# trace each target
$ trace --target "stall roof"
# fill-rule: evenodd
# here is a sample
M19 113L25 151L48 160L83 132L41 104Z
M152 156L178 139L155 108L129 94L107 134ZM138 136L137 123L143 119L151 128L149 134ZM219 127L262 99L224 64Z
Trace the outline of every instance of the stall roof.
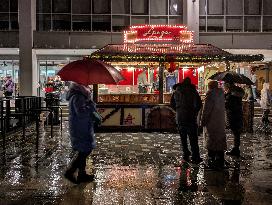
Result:
M91 54L90 58L98 59L110 62L127 62L136 61L143 62L141 61L166 62L186 62L190 63L195 62L219 62L223 61L240 62L245 62L262 61L264 57L262 54L256 55L252 55L232 54L210 44L192 44L194 45L186 44L110 44L102 48Z

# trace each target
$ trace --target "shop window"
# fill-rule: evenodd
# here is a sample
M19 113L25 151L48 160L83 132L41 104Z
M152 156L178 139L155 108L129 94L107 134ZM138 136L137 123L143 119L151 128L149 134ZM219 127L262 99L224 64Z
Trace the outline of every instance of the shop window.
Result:
M223 30L223 23L224 25L223 17L208 17L207 22L207 31L210 32L222 32Z
M148 12L149 8L148 4L148 0L131 0L132 4L132 14L146 15L150 14Z
M131 25L144 24L149 24L149 17L148 16L144 17L146 16L132 16L131 19Z
M207 0L208 2L208 14L211 15L222 15L224 14L223 10L224 6L224 1L222 0Z
M128 16L113 16L112 19L112 27L113 31L122 31L128 28L130 24L130 20Z
M207 13L207 9L206 0L200 0L199 3L199 15L206 15Z
M206 17L200 17L199 22L199 31L202 32L206 32Z
M114 0L114 2L112 4L112 13L115 14L129 14L130 12L130 1L126 0Z
M184 1L180 0L169 0L169 14L172 15L181 15L183 12L183 7L182 2Z
M100 15L98 16L93 16L92 21L92 30L95 31L111 31L111 20L110 16L106 15Z
M10 19L11 29L14 30L18 30L19 29L18 18L18 13L11 13L10 15Z
M10 0L10 12L18 12L18 0Z
M167 15L167 1L165 0L159 0L161 1L155 0L150 0L150 14L153 15Z
M111 1L109 0L93 0L93 13L96 14L110 14L111 10Z
M269 17L263 17L263 31L266 32L272 32L272 17L271 16Z
M169 24L173 25L178 24L182 24L183 20L182 22L182 16L177 16L179 17L170 17L169 20Z
M260 15L261 13L261 0L244 0L244 4L245 14L248 15Z
M72 18L72 30L75 31L91 31L91 16L85 15L77 15L79 16L73 15Z
M226 31L235 32L241 32L243 28L243 22L242 17L227 17L226 24Z
M53 6L53 13L71 13L71 0L52 0Z
M272 5L271 0L263 0L263 5L264 3L263 8L263 14L266 15L272 15Z
M71 30L71 19L70 15L53 15L53 30L62 30L64 31Z
M91 1L89 0L72 0L72 13L75 14L91 14Z
M0 12L9 12L9 0L1 0L0 7Z
M229 15L242 15L243 13L243 0L227 0L226 3L226 14Z
M0 15L0 30L8 30L9 28L9 14L7 13L3 13L1 14Z
M245 31L252 32L260 32L260 28L261 18L259 17L245 17Z
M37 13L51 13L51 0L50 1L48 0L37 0L36 3L36 7Z
M168 24L167 21L167 17L151 17L150 20L150 24Z
M39 31L47 31L51 30L51 15L45 14L47 15L43 14L39 14L37 15L37 19L36 24L37 22L36 29Z

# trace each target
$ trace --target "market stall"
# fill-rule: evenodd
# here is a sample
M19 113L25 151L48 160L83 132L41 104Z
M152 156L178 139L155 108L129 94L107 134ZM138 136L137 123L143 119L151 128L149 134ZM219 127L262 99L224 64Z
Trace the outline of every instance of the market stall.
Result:
M110 44L93 53L89 58L102 60L109 63L120 71L126 79L117 85L99 85L98 90L98 99L97 99L99 110L104 119L102 126L109 128L127 128L131 130L133 128L139 129L160 130L171 130L175 127L174 114L172 109L165 105L169 103L173 85L182 81L185 77L190 77L192 81L197 87L198 91L203 95L206 91L206 85L210 76L219 70L223 71L229 69L233 63L260 61L263 59L263 55L233 55L221 49L209 44L193 44L193 32L188 30L186 26L180 25L142 25L138 26L131 26L129 30L124 32L124 44ZM217 69L210 69L215 63Z

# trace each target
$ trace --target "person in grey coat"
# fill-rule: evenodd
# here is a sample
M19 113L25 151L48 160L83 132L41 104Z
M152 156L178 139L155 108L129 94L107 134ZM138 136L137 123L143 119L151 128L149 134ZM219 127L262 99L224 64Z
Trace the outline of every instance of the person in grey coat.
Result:
M96 111L96 107L95 103L91 100L91 92L86 86L75 83L72 83L69 90L67 94L67 100L69 100L69 128L71 144L73 149L76 153L76 155L72 161L69 168L66 171L64 175L67 179L76 184L83 182L88 182L93 180L95 176L86 174L85 167L86 169L86 160L89 155L96 146L94 134L94 121L100 122L99 116ZM78 177L73 176L78 168Z
M223 168L225 160L224 159L224 152L227 147L226 141L225 124L225 100L224 91L220 88L218 88L218 81L210 81L208 85L208 91L206 94L202 115L201 124L205 129L206 145L208 152L208 166L216 168Z

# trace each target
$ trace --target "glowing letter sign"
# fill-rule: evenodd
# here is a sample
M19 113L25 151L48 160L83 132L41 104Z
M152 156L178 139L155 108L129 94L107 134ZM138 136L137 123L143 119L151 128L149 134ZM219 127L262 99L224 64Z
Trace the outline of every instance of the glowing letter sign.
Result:
M180 25L142 25L140 26L131 26L129 31L124 31L124 42L127 43L156 42L166 42L185 43L192 43L193 39L192 31L188 31L186 26Z

